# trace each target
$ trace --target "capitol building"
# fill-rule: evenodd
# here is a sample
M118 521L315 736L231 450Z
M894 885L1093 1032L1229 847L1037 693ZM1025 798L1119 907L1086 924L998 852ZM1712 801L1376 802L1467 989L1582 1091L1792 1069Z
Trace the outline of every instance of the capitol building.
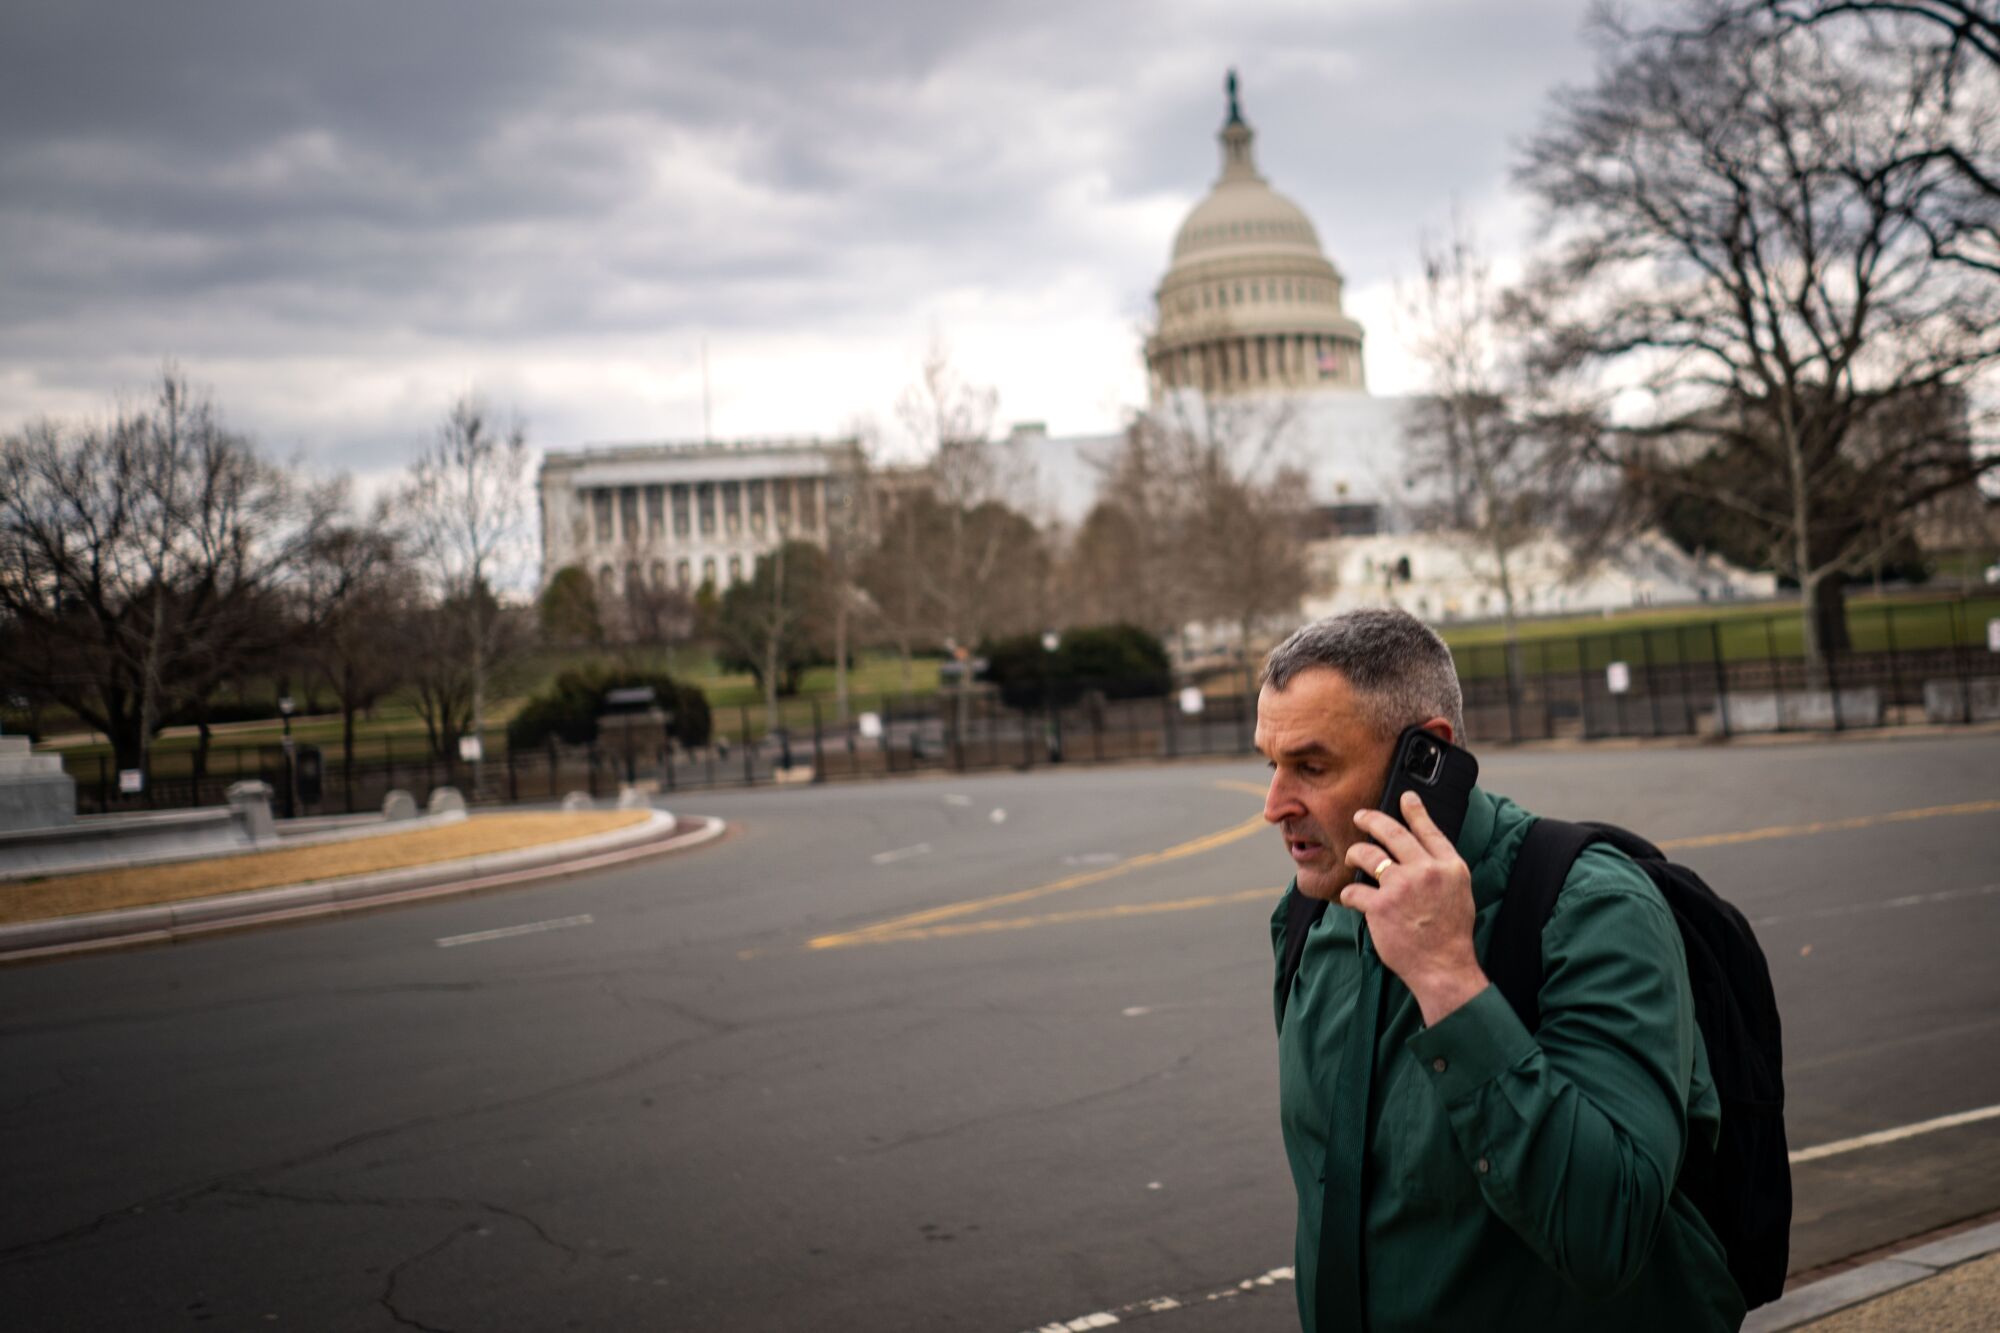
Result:
M1154 322L1143 348L1150 398L1144 415L1169 426L1257 437L1263 465L1295 468L1306 481L1304 541L1319 583L1299 612L1311 618L1360 605L1395 604L1437 621L1494 615L1491 573L1463 535L1429 529L1440 495L1409 473L1408 422L1413 399L1368 393L1363 326L1343 309L1345 277L1325 252L1312 220L1264 177L1233 72L1219 144L1219 172L1173 236L1168 264L1154 292ZM752 576L757 557L788 537L825 541L824 515L858 442L837 439L631 444L549 452L540 475L544 583L565 565L585 569L603 598L650 588L724 589ZM1664 541L1645 541L1577 577L1562 573L1559 545L1546 538L1536 552L1522 610L1529 613L1769 595L1769 579L1686 557ZM1015 484L1009 501L1039 524L1074 531L1093 508L1125 432L1059 436L1037 422L1021 422L995 443Z

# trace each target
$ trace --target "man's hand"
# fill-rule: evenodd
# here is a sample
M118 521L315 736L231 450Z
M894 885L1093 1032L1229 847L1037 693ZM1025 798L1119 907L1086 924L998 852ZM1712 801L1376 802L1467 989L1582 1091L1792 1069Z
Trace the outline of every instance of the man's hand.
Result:
M1345 857L1350 865L1373 876L1381 887L1351 884L1340 891L1340 903L1363 914L1379 957L1407 986L1418 1003L1426 1026L1433 1025L1483 990L1490 983L1480 968L1473 940L1474 907L1469 868L1429 816L1416 792L1405 792L1401 804L1407 828L1379 810L1361 810L1353 818L1363 834L1376 841L1350 845Z

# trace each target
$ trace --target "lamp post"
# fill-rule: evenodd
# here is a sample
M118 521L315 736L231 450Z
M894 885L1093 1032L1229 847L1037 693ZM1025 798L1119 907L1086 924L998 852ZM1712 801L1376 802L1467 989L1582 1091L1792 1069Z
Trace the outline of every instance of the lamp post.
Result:
M282 749L284 755L286 779L286 818L295 817L297 810L297 789L295 748L291 730L291 718L295 706L293 698L289 695L279 697L278 704L283 726Z
M1051 680L1054 657L1060 646L1060 636L1055 630L1048 630L1041 636L1041 645L1044 651L1042 659L1043 697L1048 755L1051 763L1059 763L1063 760L1060 721L1057 707L1052 697Z

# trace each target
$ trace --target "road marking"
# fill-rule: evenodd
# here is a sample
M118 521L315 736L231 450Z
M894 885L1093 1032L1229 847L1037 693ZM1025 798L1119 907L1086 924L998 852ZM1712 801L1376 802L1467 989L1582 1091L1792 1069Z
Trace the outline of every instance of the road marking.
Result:
M1884 824L2000 812L2000 800L1987 800L1803 824L1774 826L1734 833L1698 836L1662 841L1656 844L1664 851L1721 846L1863 829Z
M2000 1118L2000 1104L1953 1114L1913 1124L1880 1131L1789 1153L1789 1162L1795 1165L1882 1145L1937 1131Z
M1294 1269L1288 1266L1271 1270L1254 1278L1246 1279L1232 1286L1197 1297L1180 1297L1165 1295L1134 1302L1070 1319L1053 1321L1036 1327L1027 1333L1083 1333L1087 1330L1117 1325L1127 1320L1187 1308L1203 1302L1213 1302L1231 1299L1294 1280Z
M953 923L900 930L852 941L856 943L886 943L958 937L979 934L1012 931L1097 920L1118 919L1168 912L1186 911L1250 901L1274 903L1282 890L1271 886L1222 895L1213 895L1172 901L1119 905L1014 918Z
M991 822L996 825L1004 823L1007 818L1007 811L1003 808L994 808L990 813L989 817Z
M1969 889L1947 890L1924 894L1908 895L1877 902L1852 904L1816 909L1800 913L1773 916L1754 919L1751 924L1758 927L1792 921L1824 919L1875 911L1895 909L1978 898L2000 893L2000 882Z
M1269 789L1267 784L1257 784L1235 780L1216 780L1211 785L1218 789L1245 792L1262 798L1268 796Z
M594 917L588 914L574 916L441 938L435 941L437 947L446 948L594 924Z
M838 948L908 937L913 928L968 915L1098 883L1137 870L1213 850L1242 839L1268 827L1260 814L1237 825L1156 852L1138 855L1101 869L1082 872L1036 887L926 909L855 930L816 937L808 941L808 949Z
M1061 863L1067 866L1113 864L1120 859L1116 852L1092 852L1063 856Z
M929 853L932 849L928 841L900 848L876 853L871 858L873 863L879 865L889 864L904 859Z
M945 794L942 799L945 804L956 807L966 807L972 805L972 798L967 794Z

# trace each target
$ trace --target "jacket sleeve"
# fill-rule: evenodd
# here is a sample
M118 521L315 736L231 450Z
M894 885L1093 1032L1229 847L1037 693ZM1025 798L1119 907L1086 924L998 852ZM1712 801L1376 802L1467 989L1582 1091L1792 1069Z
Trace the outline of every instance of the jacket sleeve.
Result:
M1601 1299L1638 1275L1663 1224L1684 1153L1697 1032L1687 983L1683 946L1671 913L1643 873L1615 853L1593 848L1579 858L1543 935L1544 971L1540 1031L1530 1034L1494 986L1408 1041L1446 1112L1459 1151L1488 1205L1547 1263L1582 1292Z

